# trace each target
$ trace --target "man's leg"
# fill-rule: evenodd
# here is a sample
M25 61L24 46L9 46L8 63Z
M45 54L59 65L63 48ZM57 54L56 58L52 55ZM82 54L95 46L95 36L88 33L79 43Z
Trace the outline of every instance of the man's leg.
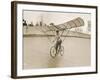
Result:
M61 50L61 46L62 40L60 40L59 43L59 52Z
M59 45L57 41L56 46L56 55L58 52L58 47Z

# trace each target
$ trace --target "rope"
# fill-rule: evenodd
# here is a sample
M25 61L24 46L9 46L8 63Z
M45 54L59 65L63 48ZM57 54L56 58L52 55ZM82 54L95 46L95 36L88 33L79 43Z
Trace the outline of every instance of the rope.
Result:
M68 29L65 30L68 30L66 33L66 36L69 32L69 31ZM65 40L67 36L61 41L64 42L64 40Z
M47 35L48 35L45 31L44 32L42 28L41 27L41 32L42 32ZM48 37L47 37L50 43L52 43L51 39Z

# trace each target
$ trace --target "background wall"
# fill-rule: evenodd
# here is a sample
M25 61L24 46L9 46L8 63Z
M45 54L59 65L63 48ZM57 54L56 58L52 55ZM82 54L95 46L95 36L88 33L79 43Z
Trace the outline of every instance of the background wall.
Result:
M10 78L10 73L11 69L9 68L11 68L10 64L11 66L11 10L10 12L11 8L11 0L0 0L0 80L14 80ZM27 79L30 80L56 80L54 79L61 80L100 80L100 70L99 68L99 72L98 74L82 75L69 76L55 77L49 77L41 78ZM100 0L29 0L31 1L44 2L59 3L70 4L89 5L96 5L98 6L98 10L100 10ZM99 60L100 62L100 56L98 51L98 67L100 67ZM99 26L100 24L98 26L98 34L100 34L99 28L100 28ZM100 18L99 16L98 16L98 22L100 21L99 17ZM100 42L98 42L98 46L100 46ZM100 37L99 36L98 41L100 41ZM98 15L100 13L100 11L98 11ZM25 79L20 79L23 80Z

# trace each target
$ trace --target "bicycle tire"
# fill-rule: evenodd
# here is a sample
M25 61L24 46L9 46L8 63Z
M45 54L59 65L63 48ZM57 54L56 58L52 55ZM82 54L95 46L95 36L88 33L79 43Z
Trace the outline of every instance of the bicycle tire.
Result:
M62 45L61 48L59 52L62 57L64 53L64 47Z
M50 49L50 56L53 58L57 57L56 56L56 51L54 46L53 45Z

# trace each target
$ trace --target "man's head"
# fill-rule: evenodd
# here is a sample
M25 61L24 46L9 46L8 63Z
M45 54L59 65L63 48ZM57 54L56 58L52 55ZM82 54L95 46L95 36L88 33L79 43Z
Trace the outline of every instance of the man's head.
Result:
M59 35L59 30L56 30L56 34Z

